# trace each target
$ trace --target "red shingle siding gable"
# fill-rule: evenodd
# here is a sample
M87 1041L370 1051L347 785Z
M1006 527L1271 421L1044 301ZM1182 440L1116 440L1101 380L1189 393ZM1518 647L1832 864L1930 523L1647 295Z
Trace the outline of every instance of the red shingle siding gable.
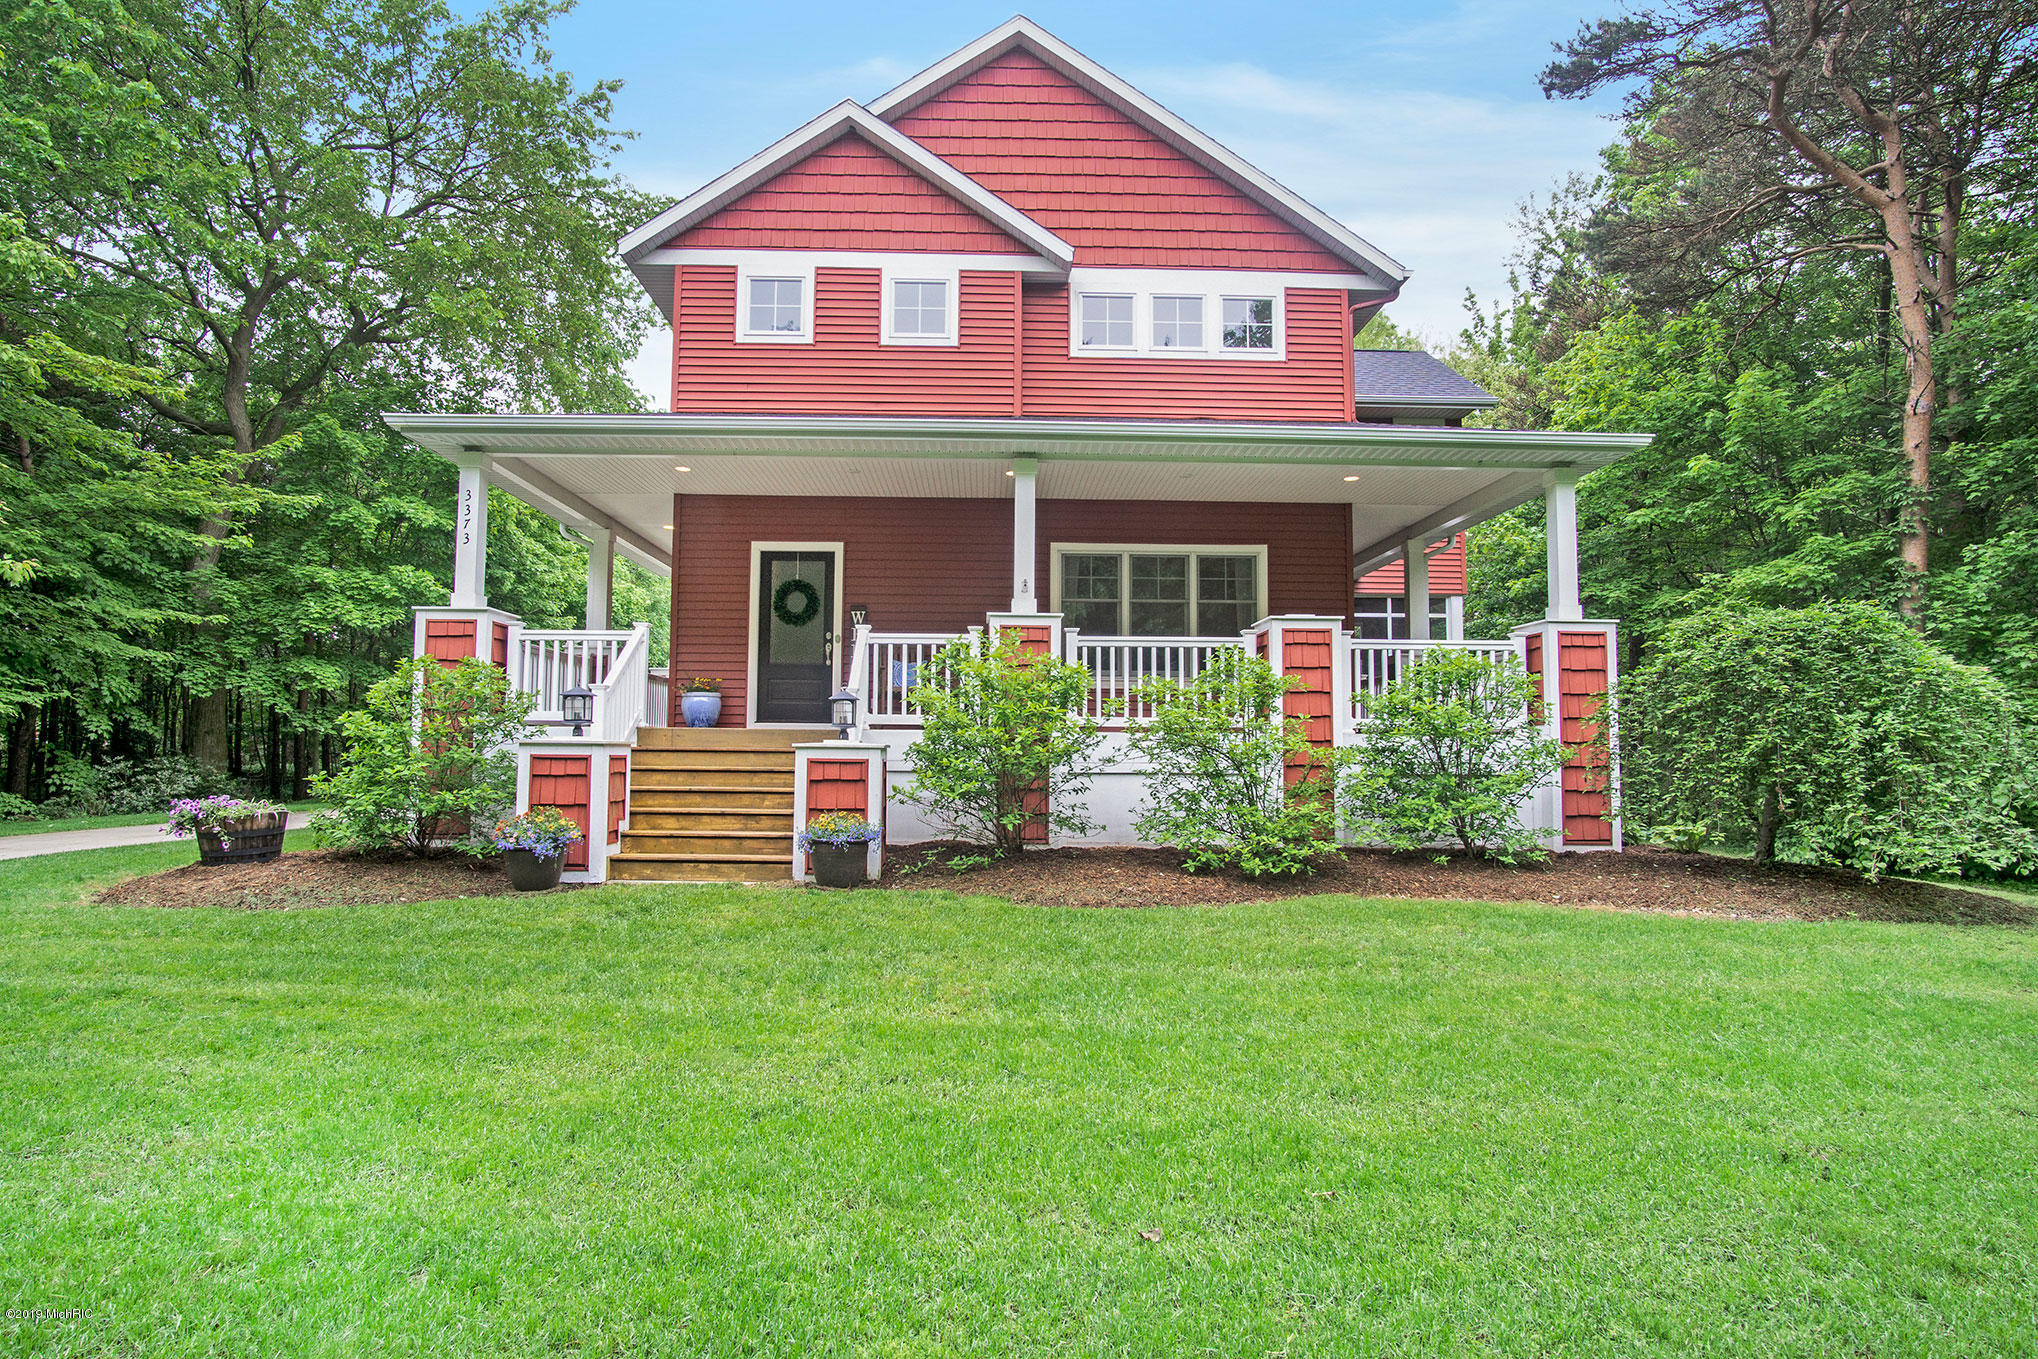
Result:
M1429 580L1431 593L1439 595L1461 595L1466 593L1466 550L1463 534L1452 539L1452 545L1429 559ZM1396 561L1370 572L1359 580L1355 592L1360 595L1399 595L1405 592L1405 568L1402 562Z
M693 413L774 413L1011 416L1015 411L1016 361L1014 320L1020 276L1016 273L965 271L960 275L959 345L886 345L881 342L880 270L819 267L815 284L815 340L808 344L754 344L735 341L736 269L730 266L685 266L676 271L674 411Z
M860 137L848 134L826 145L667 243L678 247L760 249L826 249L1027 255L1028 248Z
M893 120L899 130L1074 246L1080 266L1227 268L1353 273L1353 267L1213 173L1028 53L1011 51Z

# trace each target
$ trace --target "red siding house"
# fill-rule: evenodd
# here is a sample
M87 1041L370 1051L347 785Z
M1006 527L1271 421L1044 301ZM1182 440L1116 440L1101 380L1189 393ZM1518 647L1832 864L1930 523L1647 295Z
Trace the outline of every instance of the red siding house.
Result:
M1551 731L1583 731L1611 675L1613 623L1583 618L1577 588L1574 483L1647 442L1647 435L1522 433L1464 427L1494 400L1426 354L1354 352L1354 335L1408 280L1396 260L1028 20L1012 19L869 105L842 102L645 223L619 245L674 337L668 410L652 415L388 415L391 426L460 467L454 595L417 613L420 653L494 659L555 719L585 689L593 714L524 742L520 800L562 806L589 830L582 879L804 877L792 838L809 812L862 805L896 843L928 832L898 789L911 781L912 677L933 649L972 629L1007 628L1091 668L1101 694L1229 645L1252 648L1303 682L1297 700L1328 741L1350 741L1363 704L1421 647L1462 647L1521 658L1564 703L1550 713ZM482 588L489 488L532 504L591 545L585 628L542 632L488 606ZM1551 586L1547 618L1502 639L1464 638L1465 528L1532 499L1546 502ZM609 579L616 552L671 580L671 675L720 681L719 717L688 726L679 693L647 665L645 630L609 627ZM1531 813L1558 848L1618 847L1598 772L1579 768L1539 795ZM1130 841L1141 771L1116 755L1091 789L1104 843ZM831 726L831 698L846 691L857 703L847 730Z

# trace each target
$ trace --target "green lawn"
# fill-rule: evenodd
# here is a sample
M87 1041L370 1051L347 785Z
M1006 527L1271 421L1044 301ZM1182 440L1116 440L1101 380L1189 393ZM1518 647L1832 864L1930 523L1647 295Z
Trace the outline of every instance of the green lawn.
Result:
M78 905L89 881L189 860L189 847L151 847L0 864L0 1263L9 1307L83 1308L82 1320L0 1321L10 1353L761 1355L1998 1355L2038 1348L2038 934L1893 925L1736 923L1540 908L1322 898L1207 910L1054 911L949 895L619 888L524 898L256 915Z

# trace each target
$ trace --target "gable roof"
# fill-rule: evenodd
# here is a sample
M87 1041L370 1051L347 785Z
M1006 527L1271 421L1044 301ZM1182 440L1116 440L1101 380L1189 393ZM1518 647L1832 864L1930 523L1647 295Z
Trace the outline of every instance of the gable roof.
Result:
M625 236L618 246L623 259L643 276L639 265L664 242L694 226L846 132L854 131L1063 272L1074 263L1074 247L855 103L845 100Z
M1460 375L1437 357L1421 350L1356 350L1353 355L1355 401L1359 407L1408 405L1489 408L1498 404L1499 399Z
M1017 16L895 88L868 106L872 113L889 123L951 85L1013 49L1026 51L1122 112L1173 147L1203 165L1360 270L1379 278L1386 289L1397 288L1410 274L1403 265L1114 74L1024 17Z

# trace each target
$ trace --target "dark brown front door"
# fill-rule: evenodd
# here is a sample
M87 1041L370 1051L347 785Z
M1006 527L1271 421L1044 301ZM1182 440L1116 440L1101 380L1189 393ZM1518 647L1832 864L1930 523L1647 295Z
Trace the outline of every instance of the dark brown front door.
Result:
M829 720L835 661L835 553L824 550L767 550L759 553L759 612L756 620L758 669L755 720L759 722L826 725Z

